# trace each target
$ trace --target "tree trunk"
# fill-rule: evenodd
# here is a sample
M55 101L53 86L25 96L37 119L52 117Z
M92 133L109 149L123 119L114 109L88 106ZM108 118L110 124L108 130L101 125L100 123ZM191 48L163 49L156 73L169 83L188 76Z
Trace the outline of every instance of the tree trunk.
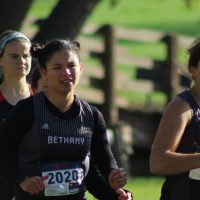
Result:
M100 0L60 0L55 8L52 13L47 20L46 20L40 25L40 29L39 31L33 39L33 41L39 42L44 41L46 41L53 38L67 38L74 39L78 34L84 23L89 15L90 15L94 8Z
M34 0L14 0L16 1L10 0L3 0L5 1L1 1L0 12L0 19L1 17L0 24L0 32L2 32L9 29L19 30L22 24L24 18L33 1Z

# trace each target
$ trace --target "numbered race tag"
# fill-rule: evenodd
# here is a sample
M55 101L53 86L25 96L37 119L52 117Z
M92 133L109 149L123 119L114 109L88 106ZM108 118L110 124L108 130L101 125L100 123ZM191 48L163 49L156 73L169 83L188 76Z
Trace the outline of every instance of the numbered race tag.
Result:
M45 186L44 195L47 196L56 196L69 195L79 193L83 188L84 169L81 166L81 162L62 162L60 163L53 163L43 164L42 167L42 176L49 176L47 177L49 178L44 181Z

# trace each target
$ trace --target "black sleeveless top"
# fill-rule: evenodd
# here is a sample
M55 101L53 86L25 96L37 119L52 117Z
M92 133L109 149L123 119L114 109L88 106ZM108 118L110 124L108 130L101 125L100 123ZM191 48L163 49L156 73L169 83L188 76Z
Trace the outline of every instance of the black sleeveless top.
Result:
M44 96L42 92L33 96L34 107L34 111L35 115L34 120L32 127L24 136L21 142L20 146L19 169L24 168L24 171L32 165L30 170L32 174L28 175L42 175L36 171L38 164L44 163L62 161L84 161L86 157L90 152L92 135L94 132L94 118L92 110L88 103L82 100L78 99L77 100L80 106L79 114L75 117L67 120L59 118L53 115L47 108L44 102ZM35 170L35 174L33 174Z
M161 200L199 200L200 196L200 181L190 179L188 176L190 172L188 172L180 174L167 176L162 188L161 195ZM196 149L196 144L200 144L200 107L192 95L190 91L191 90L186 90L181 93L177 96L182 99L191 107L192 111L192 118L190 123L185 129L183 136L177 149L176 152L183 153L194 153Z
M190 123L186 128L180 143L177 149L177 152L184 153L194 153L196 149L196 143L200 144L200 107L194 98L189 90L185 90L185 91L178 95L181 98L185 101L186 101L189 106L191 107L192 111L192 118Z

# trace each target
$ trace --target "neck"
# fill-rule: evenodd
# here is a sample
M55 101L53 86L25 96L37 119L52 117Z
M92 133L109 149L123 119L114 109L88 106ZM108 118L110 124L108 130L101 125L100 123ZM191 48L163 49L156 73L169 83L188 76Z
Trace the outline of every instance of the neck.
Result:
M67 94L58 94L52 93L47 90L45 93L46 97L48 98L50 102L54 104L60 111L64 113L65 112L70 109L73 103L74 99L74 94L75 93L71 92Z
M29 91L29 85L28 85L25 77L19 80L15 79L4 79L1 85L2 90L6 92L19 94L23 93L22 94L27 91L27 88Z
M30 89L28 83L27 84L26 79L16 80L11 79L11 80L8 81L8 79L4 79L1 85L0 84L0 89L4 96L7 101L8 102L12 105L16 105L17 102L22 99L26 98L30 96Z

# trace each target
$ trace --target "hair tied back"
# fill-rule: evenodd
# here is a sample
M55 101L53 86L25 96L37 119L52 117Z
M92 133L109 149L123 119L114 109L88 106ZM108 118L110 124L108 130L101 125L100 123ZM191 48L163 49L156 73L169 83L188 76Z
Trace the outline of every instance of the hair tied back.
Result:
M42 53L45 46L38 43L36 43L32 45L30 51L31 55L36 58L39 58Z
M80 50L80 43L78 41L74 40L72 43Z

